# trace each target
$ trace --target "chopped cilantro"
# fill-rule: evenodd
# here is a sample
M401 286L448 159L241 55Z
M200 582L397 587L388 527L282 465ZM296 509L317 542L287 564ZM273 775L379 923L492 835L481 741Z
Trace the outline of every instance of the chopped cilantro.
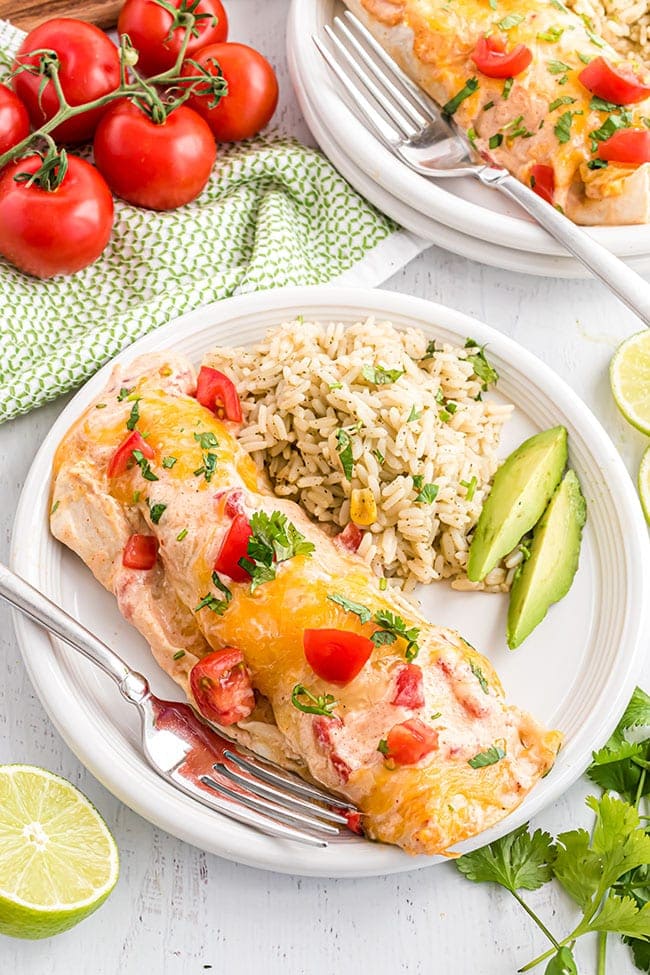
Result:
M97 409L102 409L106 408L107 404L105 403L99 403L95 405L96 410Z
M296 684L293 689L291 697L291 701L294 707L305 713L327 716L330 717L333 709L338 703L332 694L328 694L316 696L301 684Z
M207 431L205 432L193 434L194 440L200 444L202 450L207 450L212 447L218 447L218 441L214 433Z
M592 171L595 170L607 168L608 164L607 160L597 159L593 159L587 162L587 168Z
M176 537L176 541L181 541L186 537L188 533L188 529L187 528L183 528L178 534Z
M503 140L503 134L497 133L490 137L488 144L490 149L496 149L502 144Z
M184 650L180 650L173 654L173 660L178 660L185 656L185 652Z
M479 88L478 78L474 77L469 79L461 90L443 106L442 111L444 115L451 116L454 114L462 102L473 95Z
M491 384L495 384L498 380L498 373L494 367L489 363L485 354L485 346L479 346L477 342L471 338L467 338L465 345L466 349L476 350L467 355L467 359L472 365L475 376L482 381L482 388L485 392Z
M522 22L526 18L522 15L518 14L509 14L497 23L497 28L501 31L508 31Z
M162 459L162 464L163 468L170 469L176 464L177 458L173 456L167 456Z
M378 448L372 451L373 455L376 459L380 465L384 465L385 457Z
M591 141L591 148L594 153L598 148L598 143L605 141L611 137L617 130L629 127L629 117L626 112L621 115L610 115L603 124L597 130L592 130L589 134Z
M485 751L479 753L472 758L468 760L468 764L475 769L482 768L496 763L502 759L506 754L505 747L496 744L491 746Z
M421 418L423 414L423 411L417 411L415 404L413 404L409 415L407 419L409 423Z
M203 597L195 608L194 612L197 612L203 608L208 608L217 615L223 615L225 612L232 598L232 593L221 581L216 571L212 572L212 580L213 584L223 595L224 599L219 599L216 595L209 593Z
M413 486L418 490L422 489L424 479L423 475L412 475Z
M211 452L207 452L202 455L202 459L203 463L200 467L193 471L194 476L204 476L206 482L210 482L216 470L217 455Z
M142 451L134 448L132 455L141 470L142 476L149 481L157 481L159 480L158 476L153 473L150 467L149 461L143 455Z
M547 63L547 68L550 73L554 75L562 74L571 70L570 66L558 60L549 60Z
M502 97L505 101L508 99L514 82L514 77L510 77L505 80L504 87L502 93Z
M377 746L377 751L384 755L388 755L388 746L387 739L381 739Z
M561 96L553 100L549 105L549 110L551 112L564 105L574 104L578 99L568 96Z
M491 100L485 104L482 109L482 111L486 111L493 107L495 103L493 102L495 101Z
M477 136L476 130L471 126L467 131L467 137L473 147L476 148L476 144Z
M372 612L368 607L350 600L338 593L328 594L327 598L340 606L345 610L353 613L358 616L359 620L363 624L367 623L372 618Z
M117 399L120 402L127 398L133 391L134 387L129 388L125 387L122 387L119 392Z
M420 631L418 627L407 628L405 621L399 616L388 610L380 610L375 613L374 621L381 628L372 635L371 639L376 646L394 642L398 638L404 639L407 643L405 658L410 662L416 657L419 651L418 639Z
M590 63L593 59L593 57L584 54L580 52L576 52L578 57L582 63L586 65Z
M273 580L276 576L275 564L288 560L298 555L311 555L315 548L314 544L308 541L282 513L275 511L270 515L260 511L253 514L250 520L250 526L253 533L248 541L247 555L239 560L239 564L251 577L250 591L254 592L258 586L265 582Z
M460 485L466 488L466 500L471 501L474 496L477 484L477 480L476 476L473 476L470 481L461 480Z
M564 32L565 28L556 26L553 26L544 31L537 33L537 39L553 43L557 42Z
M60 500L56 500L58 501L55 501L51 508L50 512L50 516L54 514L58 508L60 504Z
M154 524L158 524L167 506L168 505L160 503L152 504L148 499L147 503L149 508L151 520Z
M405 370L401 369L387 369L381 366L375 366L365 365L362 370L362 375L367 381L376 385L386 385L394 382L403 375Z
M138 504L140 500L141 496L141 490L137 490L133 492L132 501L133 504Z
M427 503L429 504L433 503L437 496L439 489L438 485L427 483L423 487L415 499L415 502Z
M470 661L470 668L473 674L477 679L482 690L485 694L489 694L489 684L480 667L472 661Z
M353 458L351 437L345 429L339 428L336 432L337 447L336 448L343 470L345 476L348 481L351 481L352 477L354 463Z
M126 423L127 429L133 431L140 417L139 412L139 398L136 398L132 406L129 417Z
M572 122L574 117L583 114L582 112L575 112L567 111L560 116L554 127L554 132L560 144L566 144L570 139Z

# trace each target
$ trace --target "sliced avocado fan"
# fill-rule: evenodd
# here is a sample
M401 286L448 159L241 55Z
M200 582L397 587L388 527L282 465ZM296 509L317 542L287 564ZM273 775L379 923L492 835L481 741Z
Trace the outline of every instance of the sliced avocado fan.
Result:
M567 432L564 426L557 426L533 436L520 445L503 463L496 472L491 490L483 506L469 552L467 574L470 581L480 581L491 571L502 557L510 552L539 520L560 481L567 462Z
M542 620L550 606L564 597L570 589L578 567L583 527L586 520L586 505L576 473L570 468L553 496L542 518L535 529L530 547L530 557L521 567L516 575L511 589L507 625L507 642L511 649L516 649Z

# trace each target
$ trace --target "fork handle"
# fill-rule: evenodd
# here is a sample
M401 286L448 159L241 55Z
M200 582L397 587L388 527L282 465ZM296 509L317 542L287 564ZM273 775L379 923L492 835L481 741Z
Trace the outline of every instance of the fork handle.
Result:
M639 275L575 224L517 179L502 169L484 167L476 172L477 177L483 184L497 189L518 203L549 233L570 252L610 290L640 318L644 325L650 326L650 285Z
M133 670L113 651L97 637L42 593L0 562L0 596L18 610L78 651L98 666L116 682L124 697L133 703L137 703L149 694L149 687L145 678Z

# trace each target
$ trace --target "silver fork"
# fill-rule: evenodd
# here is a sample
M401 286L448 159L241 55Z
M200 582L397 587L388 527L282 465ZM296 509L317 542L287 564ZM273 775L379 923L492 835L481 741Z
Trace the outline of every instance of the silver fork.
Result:
M519 203L529 214L597 277L648 326L650 322L650 286L634 271L503 168L475 162L470 143L464 132L443 114L439 106L404 73L354 14L347 11L323 28L331 46L327 47L317 35L312 39L326 63L344 88L364 123L368 123L382 142L406 165L425 177L436 178L471 176Z
M235 744L198 717L189 705L160 699L153 694L145 677L130 668L116 653L58 606L4 565L0 564L0 597L88 658L113 679L126 700L137 707L140 713L143 752L154 771L177 789L211 809L269 835L318 847L327 847L327 837L338 836L339 826L347 825L345 811L355 811L355 806L307 783L276 765Z

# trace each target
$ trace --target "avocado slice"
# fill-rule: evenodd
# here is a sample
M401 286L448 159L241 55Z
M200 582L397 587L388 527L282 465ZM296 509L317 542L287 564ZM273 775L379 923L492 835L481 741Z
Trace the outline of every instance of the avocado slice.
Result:
M470 547L467 570L470 581L480 581L492 570L500 559L514 548L525 534L538 522L561 479L567 460L567 432L565 427L557 426L533 436L524 442L504 461L495 474L491 490L483 506Z
M583 527L586 520L586 505L576 473L570 468L553 496L542 518L534 530L529 559L524 562L515 578L511 589L507 625L507 642L511 649L516 649L541 621L551 605L564 597L571 587L578 565Z

